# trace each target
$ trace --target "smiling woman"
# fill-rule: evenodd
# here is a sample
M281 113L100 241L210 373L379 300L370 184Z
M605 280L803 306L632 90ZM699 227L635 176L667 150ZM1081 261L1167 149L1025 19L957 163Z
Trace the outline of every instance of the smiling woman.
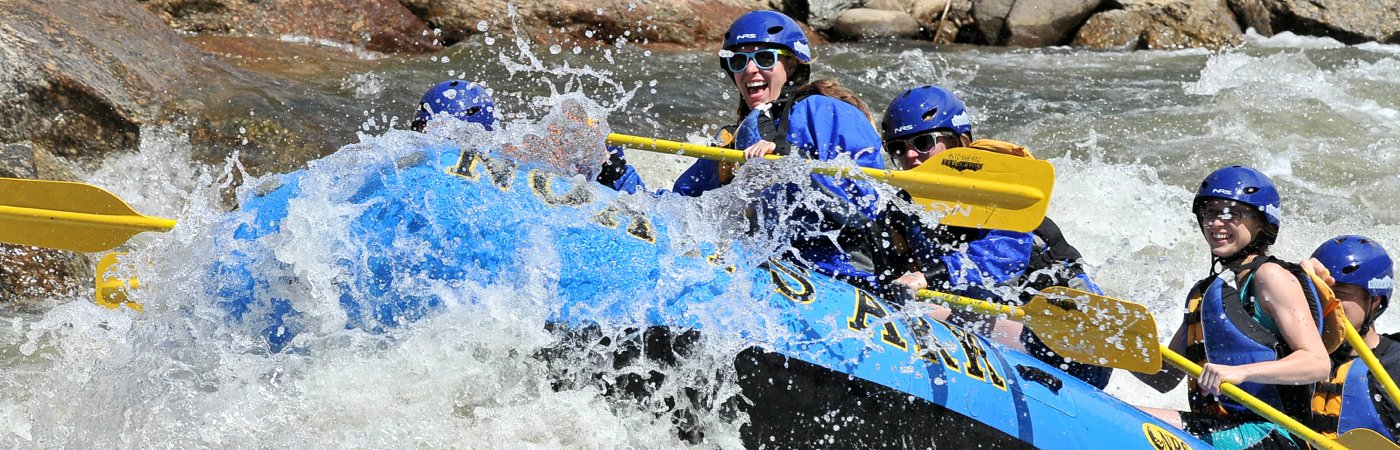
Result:
M1190 387L1190 412L1149 410L1154 414L1220 448L1302 448L1307 445L1281 426L1265 421L1234 399L1221 397L1221 383L1228 382L1299 420L1307 420L1311 392L1308 386L1327 377L1330 365L1322 338L1323 309L1317 289L1299 266L1270 257L1267 249L1275 243L1282 217L1280 194L1267 176L1243 165L1217 169L1201 183L1191 207L1211 252L1211 275L1197 283L1189 296L1186 316L1168 346L1204 367L1202 373ZM1154 376L1139 376L1163 392L1180 382L1182 373L1168 369Z
M716 139L716 146L743 150L747 160L773 154L825 161L844 156L865 167L884 169L879 137L865 103L831 80L810 82L812 56L807 38L795 20L775 11L753 11L737 19L727 31L719 57L719 67L727 73L740 97L737 124L724 129ZM867 182L813 175L807 186L786 185L764 189L760 207L761 227L778 234L797 228L816 231L808 236L782 236L819 271L871 287L876 283L870 262L876 243L872 241L871 227L876 217L874 188ZM735 166L708 160L699 160L677 179L674 191L694 197L729 183L734 177ZM798 202L803 203L798 213L774 213ZM828 236L839 233L839 245Z

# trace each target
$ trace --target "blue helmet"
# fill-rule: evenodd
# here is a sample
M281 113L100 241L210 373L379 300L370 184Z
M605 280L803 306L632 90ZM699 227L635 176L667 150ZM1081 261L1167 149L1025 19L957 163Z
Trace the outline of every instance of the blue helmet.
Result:
M882 133L886 139L899 138L938 129L948 129L960 134L971 135L972 127L971 120L964 103L948 90L935 86L928 85L907 90L895 97L887 109L881 124Z
M460 120L481 124L487 130L491 130L494 119L494 102L484 88L480 85L462 80L450 80L436 84L424 94L418 105L417 111L411 127L415 130L421 131L429 119L437 115L445 114Z
M811 63L811 49L807 38L797 22L782 13L774 11L752 11L736 19L725 33L722 49L731 49L736 46L753 43L774 44L792 51L802 63Z
M1193 212L1200 218L1201 210L1206 200L1216 198L1232 200L1252 206L1266 217L1268 224L1277 229L1281 221L1281 202L1277 189L1266 175L1252 168L1236 165L1219 169L1209 175L1200 185L1193 202Z
M1328 270L1338 283L1344 283L1362 287L1372 296L1382 297L1382 311L1387 307L1392 290L1393 280L1392 276L1393 262L1390 256L1377 242L1363 236L1353 235L1343 235L1326 241L1313 252L1312 257L1318 259Z

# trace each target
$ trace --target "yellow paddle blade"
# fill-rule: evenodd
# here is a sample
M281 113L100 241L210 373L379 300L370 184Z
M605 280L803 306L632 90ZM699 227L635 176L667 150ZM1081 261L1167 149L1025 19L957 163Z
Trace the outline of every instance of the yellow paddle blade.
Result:
M916 202L936 212L944 213L941 223L952 226L998 229L1029 232L1039 226L1047 210L1055 178L1053 166L1048 162L969 148L959 147L939 153L912 170L892 172L896 174L908 173L908 183L893 183L907 190Z
M1363 450L1395 450L1400 449L1398 445L1376 432L1369 429L1360 428L1347 431L1337 438L1336 442L1345 447L1350 449Z
M0 178L0 242L82 252L95 252L108 250L124 243L134 234L145 231L167 231L176 224L173 220L144 216L135 212L121 199L102 189L82 183L4 178Z
M941 213L945 213L942 224L1030 232L1041 224L1048 205L1054 181L1054 168L1049 162L966 148L957 148L943 152L914 170L899 171L862 168L857 172L847 168L814 168L813 173L851 178L872 179L903 188L914 197L915 202ZM655 152L732 162L745 162L742 151L614 133L607 136L608 144ZM767 159L779 158L770 154Z
M1344 450L1348 448L1362 449L1385 448L1365 446L1354 447L1329 438L1305 426L1299 422L1230 383L1226 382L1220 385L1221 392L1244 405L1261 416L1285 428L1295 436L1304 438L1315 447L1332 450ZM1199 378L1203 370L1200 366L1168 348L1167 346L1159 344L1161 353L1166 360L1174 366L1186 372L1195 378Z
M127 294L128 290L139 288L139 282L136 278L124 279L110 273L113 265L117 263L118 257L127 254L123 252L113 252L104 255L97 264L96 273L95 295L97 304L112 309L116 309L124 305L131 309L142 312L142 304L128 300Z
M1142 373L1156 373L1161 370L1162 364L1156 321L1146 307L1140 304L1111 298L1065 287L1048 287L1022 307L1026 313L1024 321L1049 348L1062 356L1078 362L1135 371Z
M1021 322L1035 333L1049 348L1065 358L1083 363L1150 373L1161 370L1161 357L1156 347L1157 339L1155 320L1142 305L1066 288L1052 287L1022 307L991 303L987 301L928 290L919 291L918 298L988 315Z

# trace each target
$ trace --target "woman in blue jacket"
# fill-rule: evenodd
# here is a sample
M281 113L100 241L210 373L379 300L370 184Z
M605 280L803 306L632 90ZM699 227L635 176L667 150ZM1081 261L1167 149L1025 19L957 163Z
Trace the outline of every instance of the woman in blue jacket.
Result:
M771 154L826 161L845 155L863 167L884 168L879 137L865 106L849 91L828 80L810 81L812 55L807 38L795 20L775 11L753 11L737 19L726 32L719 62L740 96L736 125L722 131L716 145L742 150L749 159ZM866 252L874 245L868 227L877 214L874 188L867 182L813 174L807 186L786 185L770 188L763 193L765 204L760 207L767 231L797 229L792 244L800 259L818 270L867 287L873 287L872 265ZM729 183L735 167L710 160L699 160L678 178L672 191L694 197ZM777 217L782 204L804 197L812 207L799 208L789 216Z
M891 275L905 274L892 283L915 291L926 287L1005 302L991 287L1010 286L1020 293L1012 302L1019 302L1048 286L1066 286L1102 294L1084 270L1079 251L1067 243L1057 225L1047 217L1033 233L923 225L916 218L891 218L899 223L892 227L906 241L909 253L903 266L890 268ZM896 96L887 109L882 124L885 148L896 166L904 170L913 169L944 150L972 145L972 122L964 103L948 90L936 86L924 86L907 90ZM1112 369L1069 361L1050 350L1029 329L1014 321L998 320L993 325L992 335L1004 344L1030 354L1100 388L1107 385ZM941 309L934 318L948 320L950 311Z

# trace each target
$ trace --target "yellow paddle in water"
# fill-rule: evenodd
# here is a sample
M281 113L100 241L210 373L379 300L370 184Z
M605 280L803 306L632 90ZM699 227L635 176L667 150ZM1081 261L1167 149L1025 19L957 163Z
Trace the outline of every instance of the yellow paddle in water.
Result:
M1287 429L1294 435L1302 438L1318 448L1331 449L1356 449L1373 450L1400 449L1396 444L1371 430L1357 429L1346 432L1334 440L1327 437L1313 430L1244 391L1231 383L1225 382L1220 387L1222 392L1265 418ZM1200 366L1171 350L1167 346L1159 344L1161 354L1174 366L1189 373L1192 377L1199 378L1203 370Z
M82 183L4 178L0 178L0 242L82 252L96 252L108 250L124 243L137 233L148 231L167 231L176 224L173 220L145 216L137 213L118 197L100 188Z
M1041 225L1048 205L1054 181L1054 169L1050 162L967 148L955 148L940 153L914 169L901 171L861 168L859 172L846 168L813 168L813 173L843 177L872 179L903 188L919 203L936 212L946 213L941 221L944 225L1029 232ZM607 136L607 143L648 151L732 162L745 162L742 151L614 133ZM766 159L777 159L773 154Z
M127 254L123 252L112 252L103 256L97 264L95 290L96 303L107 308L114 309L125 306L138 312L143 310L142 304L129 300L127 296L127 291L141 287L137 278L123 279L109 273L116 263L119 256Z
M919 290L918 298L989 315L1002 316L1022 323L1029 328L1052 350L1064 357L1078 362L1135 371L1143 373L1155 373L1161 370L1162 362L1155 320L1145 306L1069 288L1049 287L1022 306L1003 305L981 300L928 290Z

